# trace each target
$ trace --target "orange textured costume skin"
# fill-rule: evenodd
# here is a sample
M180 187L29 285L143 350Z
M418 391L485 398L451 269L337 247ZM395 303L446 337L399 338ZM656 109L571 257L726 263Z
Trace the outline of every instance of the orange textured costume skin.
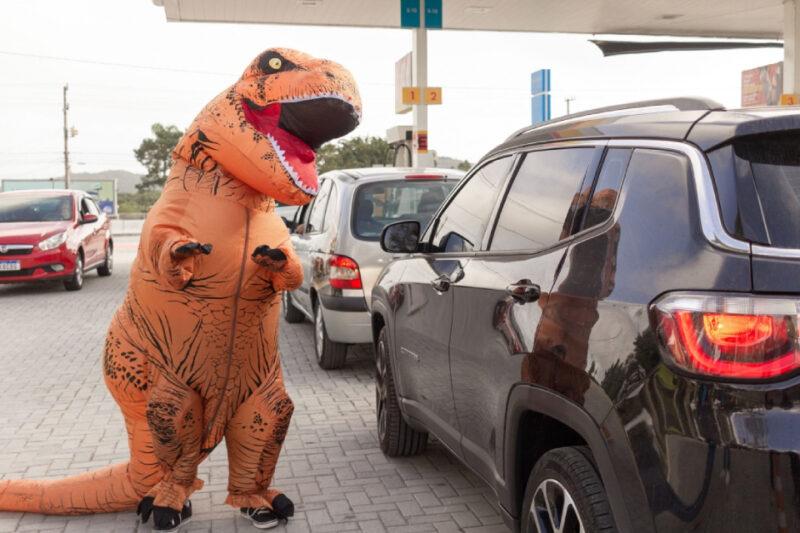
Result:
M279 292L299 287L303 275L281 218L274 213L275 200L291 204L306 204L318 190L314 151L322 143L352 131L359 122L361 103L351 74L337 64L288 49L271 49L256 57L237 82L205 106L173 152L174 165L160 198L147 216L125 300L114 317L108 331L103 364L105 380L124 417L129 439L130 461L71 478L49 481L0 481L0 510L64 514L75 514L132 510L144 500L159 508L180 510L191 494L203 486L196 473L200 463L225 437L229 463L228 503L235 507L270 507L278 491L269 487L294 407L284 387L278 347Z

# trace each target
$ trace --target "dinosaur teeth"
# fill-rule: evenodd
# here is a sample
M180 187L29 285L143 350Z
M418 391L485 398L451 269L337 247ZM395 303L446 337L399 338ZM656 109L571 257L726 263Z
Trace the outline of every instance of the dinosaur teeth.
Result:
M286 158L285 152L281 147L273 135L267 133L267 137L279 159L284 169L290 177L295 185L309 195L314 196L317 194L317 190L304 184L300 178L299 174L288 161Z

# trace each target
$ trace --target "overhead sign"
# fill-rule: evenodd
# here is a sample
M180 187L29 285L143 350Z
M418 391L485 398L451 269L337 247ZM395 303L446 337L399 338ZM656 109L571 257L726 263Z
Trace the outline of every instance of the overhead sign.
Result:
M425 24L426 28L435 29L442 29L442 20L443 16L442 11L442 0L425 0Z
M411 106L409 105L419 104L421 101L421 91L419 87L415 87L402 87L402 104Z
M442 104L442 87L427 87L424 92L425 92L425 103L431 105L438 105Z
M420 10L420 0L401 0L400 4L401 12L401 28L419 28L420 26L421 15Z
M406 113L412 110L411 105L404 102L404 97L403 88L408 87L412 85L412 53L409 52L397 61L395 65L395 113L401 114Z
M783 85L783 63L780 62L743 71L742 76L741 101L742 107L766 106L772 106L780 104Z
M550 120L551 116L551 73L550 69L542 69L531 73L531 124L536 124Z

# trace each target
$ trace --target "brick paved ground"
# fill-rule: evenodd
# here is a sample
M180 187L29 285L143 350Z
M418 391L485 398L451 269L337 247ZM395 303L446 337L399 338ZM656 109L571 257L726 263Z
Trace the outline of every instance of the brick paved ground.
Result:
M281 345L288 389L297 407L278 468L276 483L298 504L298 513L289 526L275 531L303 532L308 531L412 531L416 532L505 531L490 490L437 443L432 443L425 455L410 459L389 460L382 455L376 441L371 357L368 348L351 349L348 365L340 371L326 372L315 365L311 324L291 325L282 322ZM127 446L121 418L102 381L99 361L106 327L117 305L121 302L136 244L134 238L119 238L116 271L110 279L88 275L83 291L68 294L60 284L0 287L0 478L64 476L126 459ZM221 445L199 469L207 486L192 498L196 518L181 531L257 531L224 504L227 471L225 451ZM0 512L0 531L150 531L149 527L139 526L133 513L71 518Z

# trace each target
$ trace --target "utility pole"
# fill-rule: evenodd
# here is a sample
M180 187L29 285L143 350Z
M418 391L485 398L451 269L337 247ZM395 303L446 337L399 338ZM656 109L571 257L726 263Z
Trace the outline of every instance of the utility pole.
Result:
M569 115L570 113L570 103L573 101L575 101L575 97L567 97L565 98L566 106L566 114Z
M70 168L69 161L68 140L69 136L68 119L68 112L69 106L67 99L68 84L63 85L63 124L64 146L64 174L65 188L69 189L71 184L70 181Z

